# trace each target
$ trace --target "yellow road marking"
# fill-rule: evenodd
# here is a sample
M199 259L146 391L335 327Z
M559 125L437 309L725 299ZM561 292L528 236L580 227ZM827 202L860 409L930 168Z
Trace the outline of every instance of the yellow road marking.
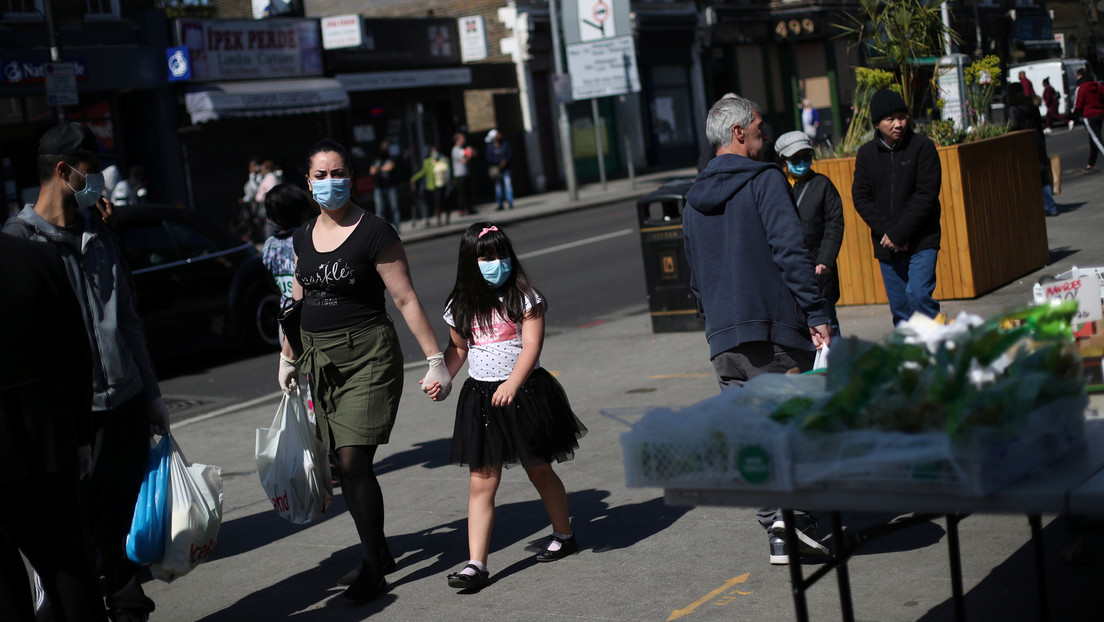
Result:
M745 582L751 573L744 574L733 578L685 608L674 610L666 621L669 622L681 618L691 613L699 607L704 604L723 593L735 585Z

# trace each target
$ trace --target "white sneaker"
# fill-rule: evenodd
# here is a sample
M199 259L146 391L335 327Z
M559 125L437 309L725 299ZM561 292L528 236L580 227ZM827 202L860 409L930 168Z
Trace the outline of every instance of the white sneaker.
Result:
M1068 128L1071 132L1074 127L1075 122L1072 119L1068 121Z
M1051 134L1052 132L1053 131L1049 128L1044 128L1043 130L1044 134Z
M796 534L799 540L800 552L803 555L827 555L829 551L827 547L822 544L806 533L806 531L812 529L815 533L815 523L808 519L805 521L798 519L799 526L803 521L808 523L805 527L796 529ZM784 521L778 520L771 525L770 532L773 535L784 539L786 531Z

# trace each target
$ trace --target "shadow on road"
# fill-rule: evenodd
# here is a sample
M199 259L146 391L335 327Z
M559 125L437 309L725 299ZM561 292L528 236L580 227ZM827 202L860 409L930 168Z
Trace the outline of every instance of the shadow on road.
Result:
M400 598L388 592L366 605L357 605L342 598L336 580L358 564L359 544L351 542L348 547L334 553L314 567L245 597L225 609L202 618L200 622L237 622L241 620L270 620L296 615L296 619L344 622L364 619L396 603ZM582 555L606 552L628 547L665 530L692 508L666 507L661 497L640 503L610 507L607 501L611 494L606 490L589 489L568 494L574 529L580 541ZM465 517L416 532L388 535L388 544L398 563L398 571L389 581L391 588L423 579L443 581L446 574L461 567L468 558ZM539 531L549 531L547 515L539 498L528 501L497 506L490 562L492 584L485 589L495 589L494 582L529 568L536 562L530 555L496 571L495 555ZM220 535L220 544L227 543L218 556L225 557L263 546L272 540L272 529L291 534L311 526L278 525L283 520L274 514L264 513L228 523ZM543 536L530 542L525 550L538 551L547 538ZM334 511L327 519L340 513L335 502ZM405 574L404 568L423 566Z

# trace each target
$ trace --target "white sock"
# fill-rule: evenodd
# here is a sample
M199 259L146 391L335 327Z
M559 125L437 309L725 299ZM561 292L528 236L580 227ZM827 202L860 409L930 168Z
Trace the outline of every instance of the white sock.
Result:
M545 549L551 552L555 552L559 550L562 546L561 542L555 539L552 539L551 538ZM564 534L553 531L553 536L562 540L566 540L571 538L573 534Z
M469 560L468 565L463 569L460 572L461 575L473 576L476 574L476 570L472 570L471 566L478 568L478 571L482 572L487 571L486 565L481 562L477 560Z

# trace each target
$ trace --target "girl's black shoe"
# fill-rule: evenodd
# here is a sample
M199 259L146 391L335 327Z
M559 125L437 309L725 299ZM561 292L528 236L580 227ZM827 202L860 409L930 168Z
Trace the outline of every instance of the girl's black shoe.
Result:
M556 536L552 536L549 543L555 541L561 544L558 550L552 551L547 548L536 555L536 561L541 562L549 562L556 561L575 553L579 550L577 542L573 535L565 539L562 539Z
M469 564L464 567L474 569L475 574L465 574L461 572L452 573L447 576L449 587L464 589L477 589L482 588L489 584L489 571L484 570L480 570L472 564Z
M374 599L386 591L388 585L384 576L379 576L378 580L374 581L369 577L370 573L366 572L364 567L362 566L360 574L349 586L344 592L343 596L348 599L361 603L365 603Z

